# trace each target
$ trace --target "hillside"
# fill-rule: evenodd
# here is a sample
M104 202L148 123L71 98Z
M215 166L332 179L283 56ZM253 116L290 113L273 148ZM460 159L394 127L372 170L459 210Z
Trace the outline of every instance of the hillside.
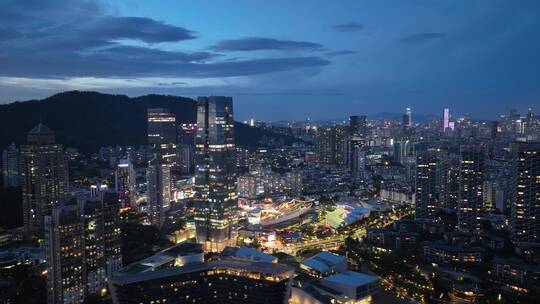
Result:
M18 144L24 143L26 139L26 133L41 120L46 125L55 131L57 135L57 141L68 147L74 147L84 152L95 152L102 146L123 145L139 145L146 144L146 114L147 108L158 107L170 108L175 114L178 122L185 123L196 122L196 101L192 99L183 97L160 95L149 95L133 98L123 95L115 95L92 92L69 91L51 96L42 100L34 100L0 105L0 149L14 141ZM286 143L291 143L294 139L256 128L237 122L235 126L237 145L241 146L252 147L258 146L261 139L266 136L281 139Z

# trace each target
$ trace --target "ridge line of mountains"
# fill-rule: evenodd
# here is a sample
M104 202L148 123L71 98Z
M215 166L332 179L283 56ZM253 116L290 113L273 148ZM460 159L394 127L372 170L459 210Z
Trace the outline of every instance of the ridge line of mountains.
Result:
M196 123L197 110L196 101L190 98L167 95L148 95L132 98L125 95L117 95L88 91L66 91L41 100L18 101L13 103L0 105L0 149L14 142L18 145L26 142L27 132L40 122L51 128L56 134L57 142L62 144L66 147L72 147L86 153L97 152L101 146L110 146L143 145L147 144L147 108L169 108L176 116L177 123ZM287 145L298 140L293 137L279 134L263 129L236 122L235 127L235 136L237 145L245 147L259 147L264 139L272 138Z

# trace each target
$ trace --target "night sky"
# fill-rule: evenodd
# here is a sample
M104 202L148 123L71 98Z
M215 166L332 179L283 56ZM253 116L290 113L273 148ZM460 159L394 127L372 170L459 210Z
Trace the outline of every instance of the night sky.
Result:
M476 117L487 118L516 109L523 112L531 106L540 112L540 1L499 1L495 0L435 1L275 1L92 1L0 0L0 102L46 97L60 91L73 89L120 93L132 96L154 93L190 96L205 95L229 95L234 97L236 117L241 121L252 117L261 120L342 118L352 114L401 113L405 107L412 107L414 114L440 114L446 105L456 114L471 113Z

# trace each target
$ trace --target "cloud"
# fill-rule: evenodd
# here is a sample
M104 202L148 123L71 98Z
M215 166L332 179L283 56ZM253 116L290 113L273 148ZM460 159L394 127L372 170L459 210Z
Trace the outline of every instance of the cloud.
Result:
M8 40L16 38L20 36L21 34L17 31L11 28L0 28L0 41L4 40Z
M365 28L366 27L362 24L355 22L348 22L348 23L333 25L332 28L333 29L338 32L354 32L359 31Z
M348 50L342 50L338 51L331 51L326 53L326 55L331 57L336 56L352 55L357 53L356 51Z
M193 31L180 27L168 24L148 18L136 17L120 17L107 16L98 19L86 24L80 29L82 34L86 34L103 38L104 39L131 39L140 40L148 43L169 42L173 42L192 39L196 38Z
M97 1L39 0L18 1L6 0L0 13L3 18L0 27L0 77L52 79L69 79L87 77L109 78L164 77L204 78L209 77L229 77L272 73L312 67L321 67L329 64L329 60L316 56L297 57L289 56L273 58L230 58L211 50L203 51L194 51L179 49L179 45L169 43L166 50L158 45L163 42L175 43L196 38L195 31L149 18L124 16L110 16ZM245 40L235 40L224 43L223 49L262 49L299 50L318 49L322 46L315 43L279 40L267 38L249 38Z
M269 50L318 50L322 48L321 44L309 42L301 41L280 40L271 38L251 37L246 37L246 38L223 40L209 48L215 51L246 51Z
M422 43L434 40L443 38L447 36L447 34L443 33L418 33L420 34L416 34L405 37L401 39L400 38L400 42L413 44Z

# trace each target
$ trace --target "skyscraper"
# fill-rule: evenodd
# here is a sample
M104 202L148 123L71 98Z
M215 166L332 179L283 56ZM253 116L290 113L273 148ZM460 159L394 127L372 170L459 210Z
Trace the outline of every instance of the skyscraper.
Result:
M411 108L407 107L405 110L403 117L403 126L408 128L412 127L412 112Z
M446 154L441 156L439 160L439 201L441 205L441 208L445 209L448 211L457 211L458 204L459 188L459 156L456 154Z
M511 209L510 228L512 239L517 242L521 242L540 243L540 142L519 142L514 145L515 174L514 179L514 197Z
M170 165L165 163L158 157L157 157L150 161L147 170L148 216L150 223L158 227L162 227L165 221L165 212L169 209L171 200L171 180Z
M432 151L418 153L416 160L415 189L415 219L427 219L432 220L436 219L437 213L440 207L438 193L439 189L438 176L438 159L436 153Z
M104 190L95 192L95 197L83 197L55 204L52 208L51 214L44 217L45 239L44 245L47 263L47 285L48 303L83 303L88 295L101 293L106 286L107 278L122 267L121 244L121 236L118 198L116 193Z
M483 145L461 145L460 150L459 191L458 206L458 225L460 230L467 231L471 231L480 228L480 223L479 219L483 206L484 161L485 159L485 149Z
M18 155L19 152L14 142L9 146L3 150L2 157L2 163L3 187L17 187L20 185Z
M122 267L121 242L121 238L118 197L116 193L108 191L99 191L95 197L84 198L78 202L81 214L81 219L84 229L84 252L86 287L86 293L87 295L100 293L106 286L106 278L110 276Z
M183 173L193 173L194 167L195 143L195 137L197 130L197 124L182 124L179 126L178 155L178 161L180 168Z
M236 199L235 186L236 152L234 134L233 103L231 97L215 96L199 97L197 103L197 131L195 139L196 149L195 162L196 166L195 179L196 200L197 212L195 219L196 229L196 238L199 243L204 244L205 250L210 251L220 251L229 244L232 236L231 223L231 218Z
M323 164L332 164L341 167L345 166L346 162L346 133L344 128L340 127L323 127L319 129L317 140L317 158L319 162Z
M122 159L116 168L115 173L115 190L118 194L118 199L120 203L121 208L127 208L136 207L135 194L135 171L131 162L129 159Z
M350 116L349 121L349 135L354 136L366 136L367 134L367 126L366 117L365 115L362 115L358 116Z
M21 146L20 159L20 168L23 208L23 219L26 235L39 236L43 236L43 222L45 215L49 214L53 203L55 202L62 201L68 190L68 172L67 161L61 145L55 143L55 133L44 125L40 123L29 132L27 138L27 144Z
M446 130L450 127L449 124L450 115L449 110L448 108L444 108L443 111L443 132L448 131Z
M86 292L86 276L85 253L84 227L79 208L76 204L68 205L57 204L52 209L51 215L44 216L45 240L45 246L47 265L47 299L49 304L80 303L84 303Z
M152 147L154 152L158 156L166 163L171 164L175 164L177 160L176 157L177 129L175 115L169 109L163 108L149 108L147 111L147 132L148 142Z
M362 167L361 161L362 156L366 155L361 153L365 151L365 139L360 136L352 136L348 138L346 148L346 165L349 171L353 173L358 172L358 169Z

